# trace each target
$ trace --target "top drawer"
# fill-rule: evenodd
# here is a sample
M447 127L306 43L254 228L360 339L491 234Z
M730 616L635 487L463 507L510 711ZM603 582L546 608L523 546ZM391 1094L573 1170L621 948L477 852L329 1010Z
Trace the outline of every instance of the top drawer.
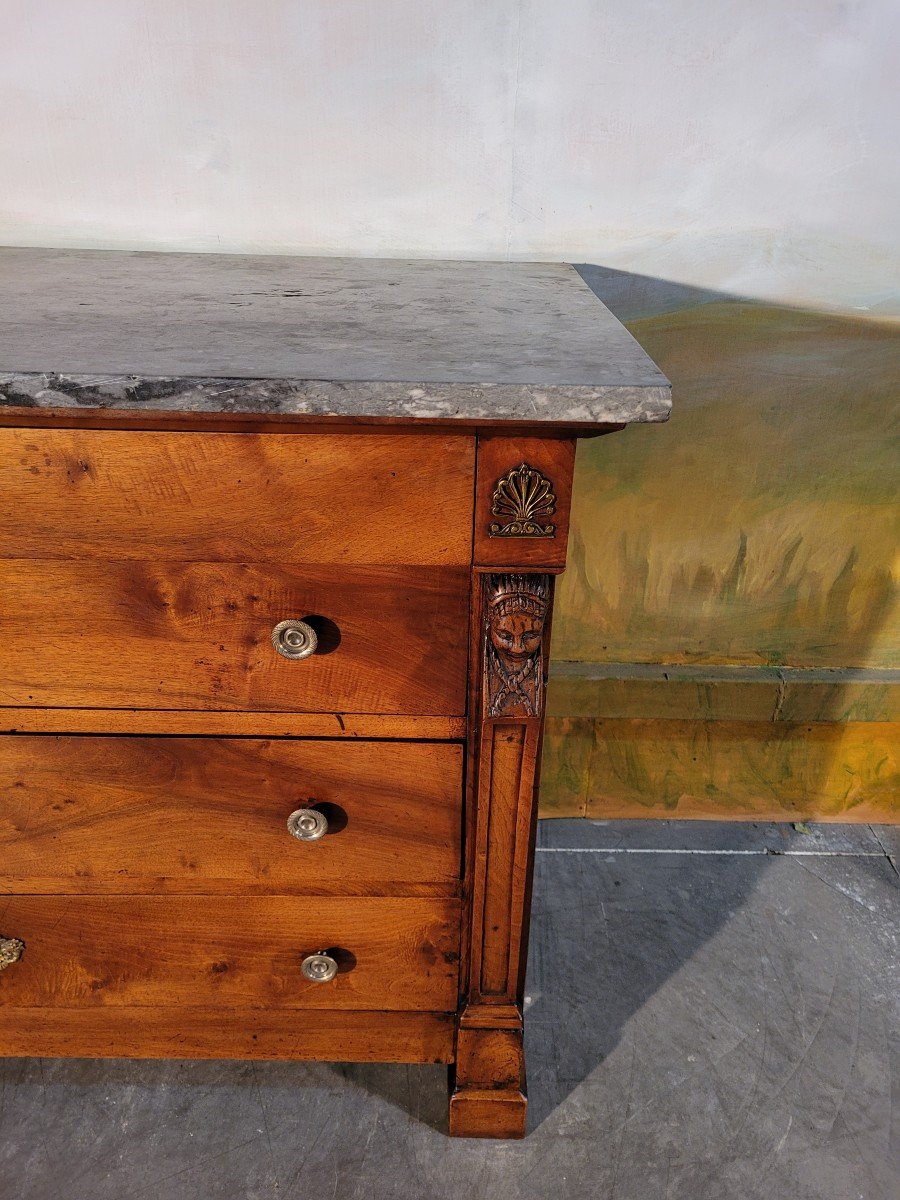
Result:
M252 434L2 428L0 432L0 558L86 558L234 562L460 565L470 562L474 472L474 439L463 436L352 433L340 434Z

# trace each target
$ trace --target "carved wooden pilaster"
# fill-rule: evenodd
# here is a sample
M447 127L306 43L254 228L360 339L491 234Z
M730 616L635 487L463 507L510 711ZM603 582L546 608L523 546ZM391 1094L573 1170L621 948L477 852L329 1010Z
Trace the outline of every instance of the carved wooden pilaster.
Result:
M547 662L554 578L565 566L575 448L571 439L492 431L478 437L476 460L466 819L465 911L454 1085L450 1106L450 1133L458 1136L523 1137L526 1111L522 1010Z
M547 573L478 572L475 577L476 612L473 657L481 667L473 699L472 737L474 753L470 937L467 956L468 977L458 1032L455 1089L451 1099L450 1130L455 1136L524 1136L526 1110L521 1009L536 811L536 790L544 706L546 657L553 578Z

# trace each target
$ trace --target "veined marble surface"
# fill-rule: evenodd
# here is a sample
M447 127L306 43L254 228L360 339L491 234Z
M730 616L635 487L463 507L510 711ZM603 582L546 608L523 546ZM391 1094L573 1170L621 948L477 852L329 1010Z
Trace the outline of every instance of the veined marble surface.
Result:
M671 406L669 382L620 323L593 294L573 268L567 264L379 260L0 248L0 404L27 407L87 407L296 415L460 419L590 424L666 420Z

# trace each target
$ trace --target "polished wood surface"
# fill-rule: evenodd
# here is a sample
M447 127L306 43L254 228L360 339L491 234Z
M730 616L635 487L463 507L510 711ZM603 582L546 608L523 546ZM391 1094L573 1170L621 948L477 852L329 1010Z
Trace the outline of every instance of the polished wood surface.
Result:
M254 739L15 736L0 738L0 893L230 892L238 894L372 889L379 884L398 890L411 883L442 883L454 890L461 872L462 747L448 743L405 742L261 741ZM286 821L292 810L316 806L329 820L329 832L319 840L304 843L288 833Z
M188 562L461 565L470 562L474 440L466 437L397 434L323 435L246 434L0 429L0 557L87 558Z
M518 974L522 956L521 936L526 874L531 851L530 840L540 735L538 719L515 721L492 721L486 725L479 762L479 801L482 818L476 843L473 885L473 927L481 930L481 938L473 937L469 1000L490 1003L496 1000L507 1004L518 996Z
M0 706L0 733L82 733L152 735L183 735L273 737L461 740L466 737L465 717L399 716L388 714L209 711L8 707Z
M454 1084L450 1099L450 1131L453 1136L514 1139L525 1136L527 1108L521 1010L515 1003L491 1006L474 1005L463 1010L459 1017L455 1061L452 1077Z
M0 1055L12 1056L158 1059L162 1058L319 1060L331 1062L359 1062L448 1063L453 1060L456 1018L450 1013L308 1009L304 1011L226 1006L59 1008L14 1008L0 1004Z
M450 1096L449 1128L450 1136L463 1138L522 1139L526 1132L526 1099L523 1093L508 1089L467 1087L455 1089Z
M457 567L376 567L129 561L0 559L0 700L8 705L133 708L266 709L452 716L465 713L469 572ZM300 662L282 658L272 646L271 631L279 621L293 617L310 620L319 630L319 651Z
M200 1006L278 1009L324 1009L450 1011L456 1008L459 947L459 903L450 899L289 897L16 895L0 898L0 935L26 943L22 959L0 973L0 1004L5 1008L60 1008ZM310 982L301 972L302 958L333 947L342 969L330 983Z
M0 733L0 848L0 935L25 942L23 957L0 972L0 1054L171 1056L451 1062L450 1134L520 1138L526 1113L522 1004L552 578L565 564L574 445L570 438L491 430L477 436L386 432L234 433L24 428L0 432L5 522L0 530ZM490 536L497 481L525 462L553 485L552 536ZM301 662L281 658L270 644L272 627L286 618L308 619L320 636L319 651ZM305 843L289 836L287 815L316 801L335 823L322 841ZM299 966L306 954L332 950L341 970L328 984L306 981Z

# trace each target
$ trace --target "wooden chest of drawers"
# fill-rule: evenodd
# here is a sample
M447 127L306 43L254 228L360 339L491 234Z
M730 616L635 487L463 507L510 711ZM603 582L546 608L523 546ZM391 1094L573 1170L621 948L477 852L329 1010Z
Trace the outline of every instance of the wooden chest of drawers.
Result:
M564 568L576 438L668 415L667 382L568 267L0 251L0 1054L199 1056L441 1061L451 1065L450 1133L473 1136L521 1136L525 1118L522 1005L543 701L554 577Z

